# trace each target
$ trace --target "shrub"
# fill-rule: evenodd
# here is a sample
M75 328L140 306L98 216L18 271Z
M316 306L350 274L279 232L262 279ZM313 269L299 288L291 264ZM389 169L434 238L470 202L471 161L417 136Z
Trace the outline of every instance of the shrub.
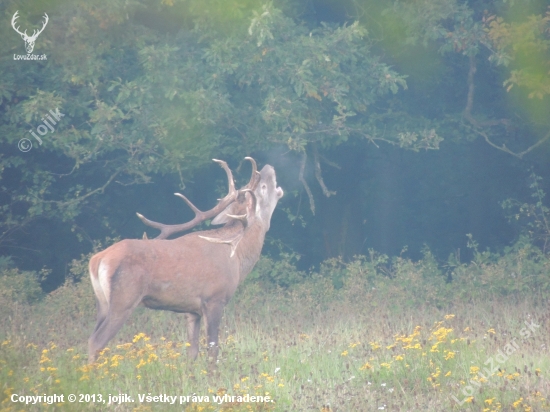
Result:
M275 285L286 288L301 282L306 278L306 273L297 269L295 263L299 260L300 256L295 253L286 253L282 252L279 256L279 259L275 260L267 256L261 256L253 271L248 277L249 280L258 279L262 281L266 281Z
M40 278L46 276L48 272L44 270L39 273L32 271L22 271L16 268L6 268L0 269L0 302L0 306L9 305L14 302L31 304L35 303L41 299L43 294L40 284Z

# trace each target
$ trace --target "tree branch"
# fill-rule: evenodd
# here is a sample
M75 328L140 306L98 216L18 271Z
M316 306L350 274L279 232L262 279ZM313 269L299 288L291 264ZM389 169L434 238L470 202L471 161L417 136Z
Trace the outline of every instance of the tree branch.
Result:
M309 200L310 204L310 208L312 212L313 215L315 215L315 204L313 196L309 187L304 177L304 174L305 166L307 158L307 154L305 150L304 150L302 159L300 167L299 178L300 181L303 185L307 193Z
M97 193L103 193L105 189L115 178L122 170L117 170L112 174L104 185L97 188L91 191L84 195L64 202L58 201L49 201L49 203L54 203L60 207L67 206L76 203L80 202L85 199Z
M487 133L481 127L492 126L500 124L508 124L508 119L493 120L480 123L473 117L471 113L474 101L474 76L477 69L476 64L475 56L471 55L469 59L470 64L467 82L468 86L468 93L466 106L463 113L464 118L470 123L471 123L475 132L484 138L487 143L498 150L502 151L520 159L525 155L546 141L550 139L550 129L545 136L522 152L515 152L507 148L505 144L499 145L491 141Z
M314 165L315 163L315 175L323 191L323 192L326 197L330 197L332 195L336 195L336 191L330 191L326 186L322 177L322 173L320 164L319 159L319 154L318 152L316 143L313 143Z

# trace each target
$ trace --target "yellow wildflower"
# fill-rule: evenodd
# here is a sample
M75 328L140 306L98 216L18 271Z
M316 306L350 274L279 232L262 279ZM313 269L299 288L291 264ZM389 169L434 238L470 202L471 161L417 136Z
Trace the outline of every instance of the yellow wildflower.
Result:
M133 343L129 342L131 343L126 343L118 345L117 346L118 350L119 349L129 350L132 347Z
M448 360L454 358L455 354L456 353L452 351L448 351L445 357L443 358L446 360Z
M523 399L521 396L520 399L519 399L512 404L513 408L516 408L522 403Z

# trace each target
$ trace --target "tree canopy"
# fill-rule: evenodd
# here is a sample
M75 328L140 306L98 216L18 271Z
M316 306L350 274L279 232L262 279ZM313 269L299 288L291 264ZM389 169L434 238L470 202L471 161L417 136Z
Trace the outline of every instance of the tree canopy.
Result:
M466 242L466 230L477 230L487 246L500 247L515 236L498 218L493 223L481 222L499 208L495 201L524 194L529 166L546 178L550 130L550 10L544 2L425 0L383 2L360 0L341 2L301 1L209 0L52 0L39 2L7 0L0 7L5 22L0 30L0 125L0 246L3 254L18 256L18 263L35 268L54 267L54 279L62 279L65 262L106 236L136 236L143 230L133 213L142 208L175 222L180 204L163 194L187 188L202 202L212 204L223 189L218 170L210 167L212 157L238 164L248 154L273 163L288 189L271 246L296 250L311 265L326 257L367 252L365 247L397 249L408 244L419 252L423 243L437 244L437 236L454 231L440 252L446 253ZM33 53L47 56L46 60L18 60L13 56L25 54L24 42L8 23L19 10L19 25L28 32L38 27L45 12L50 22L37 39ZM32 133L56 110L64 116L38 141ZM24 137L34 145L30 151L22 152L17 145ZM485 199L493 203L483 210Z

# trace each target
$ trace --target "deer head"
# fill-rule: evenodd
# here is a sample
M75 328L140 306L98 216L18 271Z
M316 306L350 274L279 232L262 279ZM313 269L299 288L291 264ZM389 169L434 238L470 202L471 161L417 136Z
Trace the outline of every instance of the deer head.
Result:
M41 30L33 30L33 34L29 37L26 32L21 32L17 26L16 28L16 21L18 17L18 11L16 11L11 21L13 29L18 33L19 33L25 42L26 50L28 54L32 53L37 38L45 28L49 20L48 14L44 13L44 21Z

